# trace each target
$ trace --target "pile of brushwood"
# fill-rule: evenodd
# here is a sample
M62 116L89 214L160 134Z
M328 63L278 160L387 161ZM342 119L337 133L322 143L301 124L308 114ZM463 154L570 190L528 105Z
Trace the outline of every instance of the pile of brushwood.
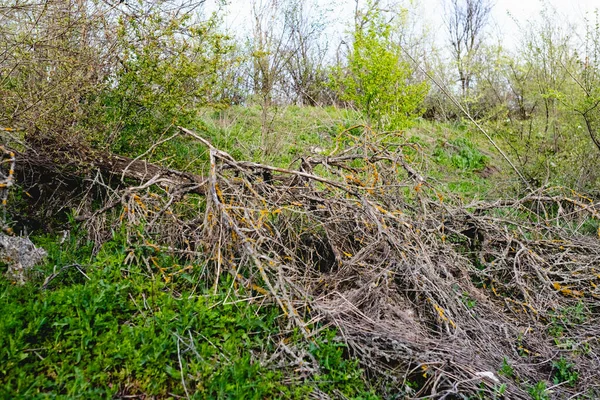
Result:
M548 381L539 398L600 398L600 244L598 226L600 202L563 188L547 188L531 191L517 199L465 204L450 193L442 193L406 156L419 153L414 144L402 141L394 134L375 134L366 126L360 136L341 133L336 148L328 155L303 157L287 169L234 159L194 132L181 127L179 133L205 145L209 154L208 172L201 176L168 170L148 164L140 168L141 159L125 160L86 154L89 168L66 170L48 160L40 162L37 152L22 152L21 170L41 170L57 182L68 182L81 170L87 170L79 192L69 189L70 198L77 200L78 217L96 243L101 244L116 229L127 229L132 245L147 247L204 265L203 279L197 284L216 287L225 274L233 275L239 295L258 304L277 304L290 328L297 328L308 340L322 328L335 326L380 393L398 398L530 398L535 383ZM291 346L269 357L284 366L311 371L311 359ZM178 272L156 265L152 257L131 251L129 260L146 263L151 274L168 279ZM43 197L49 202L58 193ZM53 157L73 160L77 157Z

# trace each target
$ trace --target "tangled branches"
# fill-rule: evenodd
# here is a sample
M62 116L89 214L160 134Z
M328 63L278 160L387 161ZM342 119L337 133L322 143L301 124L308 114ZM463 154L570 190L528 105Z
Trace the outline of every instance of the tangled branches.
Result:
M119 220L143 227L143 243L183 256L205 260L204 281L216 287L224 273L233 276L240 291L280 306L290 326L297 328L309 339L326 326L334 326L369 373L380 379L382 389L411 398L457 398L470 393L489 398L503 394L514 399L527 398L526 388L536 382L553 379L552 361L564 355L575 360L580 378L577 383L557 383L551 390L561 398L583 393L599 394L600 380L594 372L600 365L597 323L600 276L600 250L597 231L599 203L561 188L539 190L520 199L466 204L439 191L411 166L408 155L417 153L412 145L392 136L376 136L366 127L360 137L344 132L335 151L330 155L301 158L293 169L236 160L193 132L180 127L181 131L201 141L209 150L210 167L202 197L192 186L178 185L161 189L160 193L150 190L156 179L118 193L123 208ZM512 376L500 376L497 372L503 364L511 365ZM197 201L184 200L193 195Z

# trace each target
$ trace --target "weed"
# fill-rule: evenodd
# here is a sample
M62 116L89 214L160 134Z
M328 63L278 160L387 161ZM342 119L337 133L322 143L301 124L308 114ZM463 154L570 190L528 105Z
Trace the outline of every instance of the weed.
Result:
M469 309L472 309L476 307L477 302L475 299L471 298L467 292L463 292L460 298L462 303Z
M475 171L480 170L485 167L488 158L484 155L468 140L463 138L460 138L449 142L443 147L437 147L433 154L434 158L439 164L450 165L462 171Z
M554 311L550 312L550 323L547 329L549 335L553 337L556 346L562 349L573 350L571 351L578 350L581 345L575 341L565 336L565 332L578 325L585 323L589 317L589 311L586 307L583 302L580 301L575 305L567 307ZM585 346L583 346L583 352L587 351Z
M525 333L519 332L516 342L518 352L521 357L528 357L530 352L529 351L524 345L524 334Z
M550 394L547 388L547 385L545 381L539 381L534 385L529 387L527 391L530 395L533 400L549 400L550 398Z
M476 395L468 397L468 399L472 399L485 400L491 399L495 400L503 398L506 392L507 388L507 384L498 384L494 385L491 392L490 391L486 384L482 382L479 386L480 388ZM492 395L492 397L489 396Z
M567 382L569 386L574 387L578 380L579 376L578 372L574 370L574 364L570 363L567 359L561 356L558 360L551 363L555 373L553 380L554 384L559 384L565 382Z
M506 356L503 360L501 367L498 372L499 374L504 376L508 378L513 378L515 375L513 367L509 364L507 358L506 360Z
M494 396L495 398L502 397L505 395L507 389L507 385L505 384L501 384L499 385L495 385L494 388Z

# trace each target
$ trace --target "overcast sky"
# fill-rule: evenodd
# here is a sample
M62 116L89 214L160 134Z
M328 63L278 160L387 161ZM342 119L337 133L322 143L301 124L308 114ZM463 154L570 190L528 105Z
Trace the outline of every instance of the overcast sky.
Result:
M569 22L582 28L586 12L593 21L593 13L596 8L600 8L600 0L496 0L492 13L493 26L490 30L490 34L494 37L500 37L505 47L514 48L518 43L520 32L515 20L519 21L524 26L528 20L535 20L539 16L545 2L555 9L563 22ZM415 5L417 10L413 17L426 24L435 38L436 43L443 44L445 39L446 29L443 20L444 0L412 0ZM331 43L335 40L335 36L341 37L352 17L355 5L355 0L305 0L307 4L316 2L325 7L333 10L332 16L338 21L331 24L328 35ZM225 21L228 27L237 32L251 29L249 18L251 6L251 0L230 0ZM214 9L215 0L207 0L207 11ZM404 0L404 4L408 4L411 0ZM360 0L363 4L366 0Z

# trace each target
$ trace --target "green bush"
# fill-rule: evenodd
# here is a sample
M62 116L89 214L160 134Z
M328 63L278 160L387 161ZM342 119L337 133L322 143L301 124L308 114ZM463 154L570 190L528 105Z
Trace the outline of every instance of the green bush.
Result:
M112 126L120 131L118 135L105 135L102 139L116 151L136 155L145 150L179 125L190 126L197 116L199 106L215 102L225 82L218 81L218 73L232 61L228 57L233 48L230 38L215 31L218 20L214 18L202 23L193 21L189 12L177 17L170 17L161 13L156 13L141 21L121 18L117 35L123 50L121 65L105 90L99 94L102 110L100 114L105 126Z
M367 7L369 11L364 18L365 24L356 26L352 50L348 58L348 67L344 70L338 68L333 75L333 85L343 100L353 103L367 118L371 124L376 125L378 129L397 129L405 127L415 118L424 112L422 104L429 87L426 82L411 83L413 71L408 62L404 61L399 47L392 39L392 26L385 21L381 11L374 8L370 2Z

